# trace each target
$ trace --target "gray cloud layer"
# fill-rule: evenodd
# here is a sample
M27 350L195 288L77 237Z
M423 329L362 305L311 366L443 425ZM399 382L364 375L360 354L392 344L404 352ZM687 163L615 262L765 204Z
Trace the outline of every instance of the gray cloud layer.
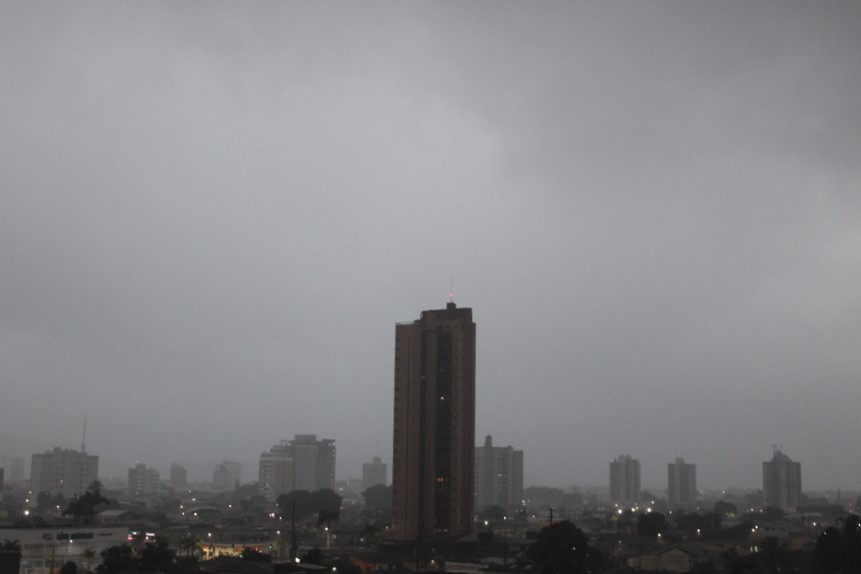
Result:
M0 410L0 431L76 444L84 412L90 417L89 450L124 465L227 457L250 460L282 438L311 431L339 441L339 476L355 476L372 455L390 456L393 325L444 304L452 275L458 304L474 308L479 340L477 433L525 450L529 484L605 483L608 462L622 452L642 459L645 484L663 485L665 464L680 454L698 465L703 486L756 485L773 442L803 464L806 487L857 487L860 386L861 158L861 8L857 2L429 3L207 3L67 4L7 2L0 5Z

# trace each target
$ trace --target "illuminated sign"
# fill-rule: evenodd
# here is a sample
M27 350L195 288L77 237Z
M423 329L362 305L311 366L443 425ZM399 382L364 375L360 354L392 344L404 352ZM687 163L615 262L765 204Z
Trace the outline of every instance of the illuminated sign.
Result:
M56 540L77 540L94 539L94 532L76 532L70 533L64 532L60 532L56 534Z

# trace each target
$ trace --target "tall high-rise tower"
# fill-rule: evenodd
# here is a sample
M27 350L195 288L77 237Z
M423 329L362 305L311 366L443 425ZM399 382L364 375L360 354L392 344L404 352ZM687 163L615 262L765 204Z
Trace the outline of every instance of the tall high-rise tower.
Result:
M763 461L762 465L763 473L763 494L765 506L769 506L785 510L794 510L801 501L801 464L791 459L778 448L774 447L772 461Z
M454 302L449 302L445 309L424 311L417 321L396 325L393 466L392 486L393 504L392 537L400 541L436 538L454 539L472 533L474 506L475 331L471 308L457 308Z
M628 455L620 455L616 460L610 463L610 491L611 501L615 503L628 504L637 504L640 500L640 462Z
M668 506L671 511L681 508L687 510L694 510L696 506L698 491L696 485L696 465L685 462L684 458L679 457L672 463L668 464Z

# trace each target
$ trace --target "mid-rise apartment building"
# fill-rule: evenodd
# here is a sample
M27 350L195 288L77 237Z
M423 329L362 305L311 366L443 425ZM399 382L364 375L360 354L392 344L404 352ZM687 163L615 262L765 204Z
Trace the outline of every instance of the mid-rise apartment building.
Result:
M83 494L92 483L97 480L98 472L98 456L68 449L62 449L58 447L52 450L32 455L31 464L31 490L35 493L47 492L53 495L61 494L68 500Z
M523 494L523 451L515 450L512 446L500 447L492 446L492 435L487 435L483 446L475 447L475 485L476 507L481 508L497 505L507 509L514 509L522 504Z

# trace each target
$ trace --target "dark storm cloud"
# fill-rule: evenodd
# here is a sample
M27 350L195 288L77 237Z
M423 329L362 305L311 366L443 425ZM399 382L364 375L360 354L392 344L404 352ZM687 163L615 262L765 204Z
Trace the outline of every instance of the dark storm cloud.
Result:
M63 5L8 3L0 7L0 258L3 264L0 331L3 431L76 445L83 413L89 413L89 450L116 461L116 474L135 459L163 466L171 460L234 458L253 464L259 452L292 434L314 432L339 441L339 476L354 476L372 455L390 457L393 324L443 304L452 275L458 304L473 306L478 327L478 434L526 450L527 483L605 483L607 462L624 452L642 459L645 485L663 485L663 465L680 454L697 464L703 486L755 485L772 442L804 464L806 487L852 486L859 469L845 457L857 432L859 319L859 135L858 6L853 3L649 3L580 4L201 4Z

